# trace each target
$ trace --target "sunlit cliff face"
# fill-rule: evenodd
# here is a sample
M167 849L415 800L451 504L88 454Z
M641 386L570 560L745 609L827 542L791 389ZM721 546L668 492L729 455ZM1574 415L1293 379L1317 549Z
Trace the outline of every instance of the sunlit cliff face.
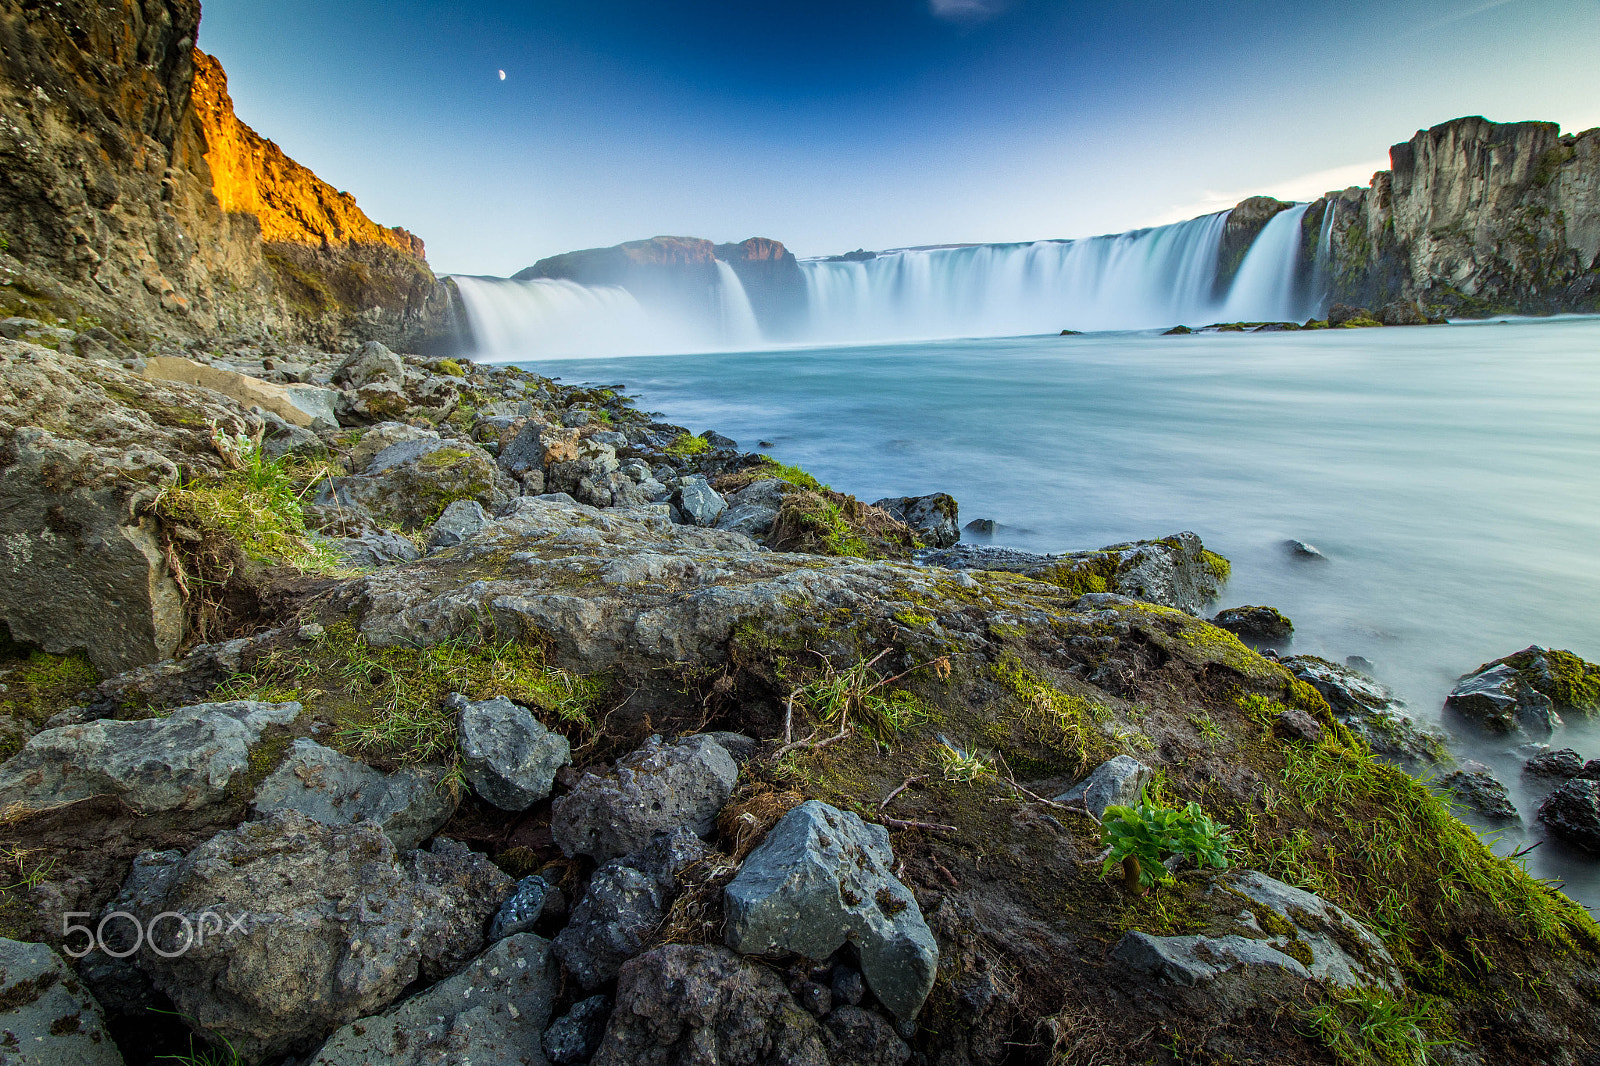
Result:
M381 244L421 259L425 255L423 241L405 230L381 226L367 217L348 193L337 191L236 118L228 92L225 72L215 59L196 49L193 105L206 139L205 158L211 172L214 193L223 211L252 215L259 221L263 242L338 248L353 244Z

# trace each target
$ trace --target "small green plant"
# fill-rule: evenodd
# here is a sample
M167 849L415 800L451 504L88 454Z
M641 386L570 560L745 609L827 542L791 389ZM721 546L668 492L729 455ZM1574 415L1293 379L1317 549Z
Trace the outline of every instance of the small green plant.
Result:
M1136 808L1117 805L1106 808L1102 819L1104 840L1111 847L1102 869L1104 875L1121 864L1131 886L1136 880L1141 889L1152 887L1166 878L1163 862L1173 855L1193 862L1198 867L1227 868L1231 833L1227 826L1217 823L1192 801L1180 809L1161 806L1152 802L1147 794Z
M453 359L447 358L439 361L438 366L439 371L449 376L462 377L466 377L466 372L460 363Z
M1188 715L1188 722L1197 729L1201 737L1213 745L1220 741L1226 739L1226 734L1216 724L1209 714L1201 713Z
M973 784L982 779L996 776L996 769L993 760L974 751L962 750L941 735L937 752L942 766L944 779L954 783Z
M709 441L702 437L684 433L664 448L666 455L676 458L688 458L708 451L711 446Z
M891 677L880 676L873 667L892 649L887 649L872 659L860 661L840 671L824 658L824 675L794 689L787 700L784 746L776 754L780 757L792 750L816 749L841 741L859 731L878 742L890 741L903 729L928 717L924 703L909 691L889 687L917 670L930 666L945 677L950 666L947 656L917 666ZM794 707L806 708L819 726L810 736L802 740L791 740ZM823 736L825 730L837 728L833 735Z
M18 845L8 845L0 849L0 866L6 870L6 875L16 876L18 881L0 887L0 891L24 889L32 890L42 883L56 864L56 860L44 854L43 849L22 847Z
M785 481L802 489L814 492L823 492L829 487L800 467L779 462L769 456L760 455L762 466L760 472L765 477Z
M1429 1049L1454 1042L1433 1037L1428 1032L1439 1024L1433 1012L1426 1006L1400 1000L1377 988L1359 988L1334 992L1313 1008L1308 1016L1314 1035L1331 1051L1340 1066L1425 1066L1432 1061Z

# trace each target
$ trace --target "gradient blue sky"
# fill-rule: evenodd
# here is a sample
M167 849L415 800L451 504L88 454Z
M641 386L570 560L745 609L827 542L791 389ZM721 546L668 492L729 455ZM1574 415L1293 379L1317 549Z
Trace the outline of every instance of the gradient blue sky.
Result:
M595 0L463 4L406 0L212 0L205 7L199 46L223 61L239 117L356 199L375 220L419 233L437 272L508 274L556 252L667 233L731 240L770 235L803 255L929 243L1082 236L1193 216L1259 191L1300 198L1365 180L1412 131L1461 115L1554 120L1570 131L1600 125L1600 0L1343 0L1085 3L1074 0L744 0Z

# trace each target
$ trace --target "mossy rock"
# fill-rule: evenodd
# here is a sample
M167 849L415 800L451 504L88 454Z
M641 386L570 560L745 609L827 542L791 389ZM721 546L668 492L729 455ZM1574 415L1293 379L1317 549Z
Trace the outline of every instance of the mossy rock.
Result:
M870 559L907 558L920 544L911 529L884 511L861 502L854 497L824 489L820 492L800 491L785 495L766 544L774 550L833 556L851 556Z

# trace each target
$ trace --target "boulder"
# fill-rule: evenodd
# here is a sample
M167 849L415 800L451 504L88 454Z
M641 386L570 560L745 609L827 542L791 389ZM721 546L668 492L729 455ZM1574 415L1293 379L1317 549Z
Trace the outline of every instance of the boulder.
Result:
M1512 670L1524 685L1549 699L1556 714L1562 717L1600 718L1600 664L1591 663L1568 651L1532 646L1481 667L1474 673L1481 673L1491 667L1504 666Z
M1419 725L1410 717L1405 704L1384 685L1348 667L1315 656L1302 655L1283 658L1281 664L1323 696L1338 719L1364 740L1375 754L1408 766L1422 767L1439 763L1447 751L1445 738L1434 730Z
M1352 322L1358 323L1375 321L1367 309L1347 304L1335 304L1329 308L1326 321L1330 327L1340 327Z
M356 473L364 473L376 457L394 444L415 440L439 440L438 431L413 426L402 422L384 422L368 428L350 448L349 468Z
M1395 993L1403 987L1401 973L1379 937L1346 912L1313 894L1251 870L1219 876L1214 885L1240 899L1239 918L1252 935L1202 936L1154 936L1137 930L1124 935L1110 955L1135 972L1150 974L1183 985L1197 985L1236 969L1267 968L1345 988L1380 987Z
M332 478L323 484L314 502L322 508L340 507L379 516L408 530L431 524L450 504L460 500L473 500L494 512L506 505L515 489L485 450L473 444L424 437L394 443L375 456L363 474Z
M1263 645L1281 644L1292 638L1293 628L1291 621L1275 608L1264 606L1244 606L1222 610L1212 620L1213 624L1231 632L1248 642Z
M369 341L341 361L335 369L332 376L334 383L353 389L380 383L385 383L399 387L405 382L405 367L400 357L379 342Z
M677 892L676 870L705 854L706 848L693 833L681 828L668 836L662 836L639 854L607 863L596 870L583 897L573 909L568 925L553 940L555 954L586 990L593 990L615 978L623 963L639 953L665 916Z
M658 834L669 834L680 826L703 838L714 828L716 817L731 795L738 778L738 766L725 749L712 738L696 734L669 745L656 735L640 748L617 762L613 771L604 775L586 773L573 790L553 803L551 828L555 841L567 856L586 855L600 862L643 851Z
M1429 325L1428 317L1415 303L1396 300L1384 305L1376 315L1377 321L1386 326Z
M1538 819L1548 827L1550 831L1568 842L1600 856L1600 781L1587 778L1576 778L1566 782L1543 801L1538 811Z
M1549 737L1562 723L1550 698L1526 682L1514 667L1504 662L1489 665L1461 678L1446 699L1445 708L1459 719L1491 734L1521 733L1537 739Z
M337 393L332 390L304 384L279 384L256 377L174 356L151 356L146 361L144 376L153 380L180 382L199 386L221 394L247 408L255 407L271 413L293 426L317 429L337 429L338 425L335 408Z
M1317 548L1303 541L1295 539L1288 539L1283 542L1284 547L1292 557L1307 561L1327 561L1327 556Z
M831 1066L817 1021L795 1003L778 974L719 946L665 945L627 962L619 975L616 1002L592 1066Z
M476 499L454 501L443 512L430 528L428 536L429 550L441 550L456 546L466 539L479 531L489 522L490 518Z
M859 1007L846 1005L835 1009L827 1014L822 1026L824 1043L834 1066L904 1066L911 1059L911 1049L897 1034L889 1022L877 1014Z
M518 882L515 893L502 904L491 923L487 939L494 941L521 933L531 932L541 916L551 887L543 878L537 875L529 875Z
M464 776L479 796L503 810L519 812L548 797L557 771L570 762L570 745L565 737L549 730L525 708L503 697L468 703L463 696L453 695L446 704L459 711L458 738Z
M551 1024L544 1034L542 1044L545 1055L554 1066L572 1066L589 1061L598 1049L610 1014L611 1001L606 995L596 995L578 1002L564 1015Z
M416 768L404 767L388 775L304 738L297 739L282 764L257 787L251 807L258 818L278 810L293 809L325 825L342 826L365 820L378 824L400 852L416 848L436 833L452 816L457 805L443 784L447 769L443 767Z
M680 478L678 488L674 494L673 501L684 516L688 523L702 527L712 527L727 509L727 502L710 485L706 478L700 475L692 475Z
M290 423L270 412L263 411L261 415L264 426L261 443L261 453L269 458L281 458L287 456L309 459L317 459L328 455L328 446L317 434L309 429Z
M1571 748L1543 752L1528 759L1523 768L1523 773L1529 776L1568 779L1578 776L1584 770L1584 761L1579 753Z
M957 500L943 492L917 497L882 498L871 505L886 511L910 527L925 545L932 548L946 548L960 541Z
M1144 787L1152 780L1153 770L1128 755L1119 755L1097 767L1089 776L1054 799L1056 803L1082 802L1096 818L1102 817L1106 808L1113 805L1134 806L1140 802Z
M789 482L771 478L765 478L754 482L728 497L728 508L716 519L716 528L739 532L759 541L769 534L781 508L783 497L796 491L796 487Z
M1083 593L1110 592L1196 614L1216 597L1227 574L1226 561L1206 551L1196 534L1184 532L1160 540L1123 543L1095 551L1044 555L985 545L962 544L917 554L920 563L960 570L991 570L1017 573Z
M0 1034L0 1062L8 1066L122 1066L123 1059L104 1024L100 1006L58 954L46 945L22 942L0 937Z
M1511 802L1505 787L1484 764L1473 762L1440 778L1438 783L1455 796L1457 801L1488 819L1499 821L1519 820L1518 810Z
M138 857L119 897L106 910L129 912L148 933L131 959L197 1031L210 1042L227 1041L243 1059L254 1061L312 1049L337 1027L384 1009L416 980L434 981L459 969L481 949L486 922L512 890L512 881L483 858L455 841L435 840L431 851L399 852L375 824L328 827L294 810L285 810L221 833L189 852L147 852Z
M359 569L372 569L393 564L413 561L421 557L421 553L412 540L393 530L374 528L353 537L326 538L325 543L338 553L344 565Z
M414 1066L493 1064L500 1066L547 1066L540 1042L558 990L554 963L547 942L530 934L519 934L497 942L460 972L436 984L385 1013L349 1023L331 1036L306 1066L373 1066L378 1063Z
M230 782L250 770L250 750L267 727L288 725L300 714L301 704L240 701L182 707L165 717L128 721L106 719L48 729L33 736L18 754L0 766L0 808L17 812L38 811L95 797L115 797L140 816L175 810L194 810L225 801Z
M813 799L789 811L750 855L725 892L725 942L736 951L752 955L795 953L811 959L825 959L849 941L858 951L865 980L879 1000L903 1023L913 1023L935 979L940 953L912 893L891 874L893 855L886 829Z

